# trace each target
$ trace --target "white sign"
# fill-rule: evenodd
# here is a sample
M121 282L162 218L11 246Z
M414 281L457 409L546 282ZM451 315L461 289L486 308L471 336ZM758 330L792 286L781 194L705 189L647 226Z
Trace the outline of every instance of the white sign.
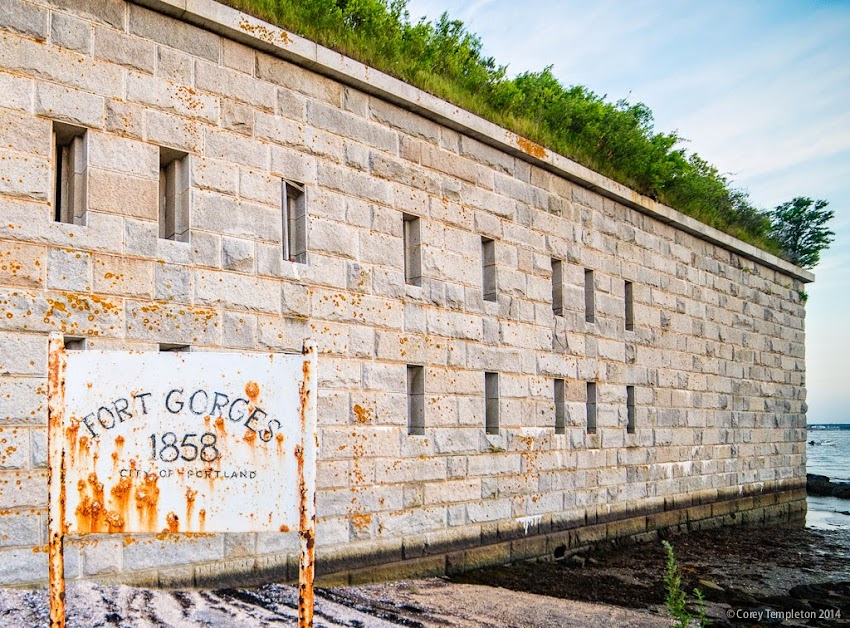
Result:
M86 351L65 352L64 410L62 417L65 499L64 533L75 535L93 533L298 531L301 527L302 501L313 495L316 440L314 363L307 356L272 354Z

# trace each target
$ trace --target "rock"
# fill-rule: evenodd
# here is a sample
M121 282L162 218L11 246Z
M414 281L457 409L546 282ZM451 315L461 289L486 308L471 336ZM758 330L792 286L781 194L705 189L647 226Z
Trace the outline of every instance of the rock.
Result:
M815 474L807 474L807 492L809 495L838 497L844 499L850 499L850 483L838 482L832 482L829 477Z
M567 561L569 565L582 568L585 566L586 559L584 557L577 555L573 555Z

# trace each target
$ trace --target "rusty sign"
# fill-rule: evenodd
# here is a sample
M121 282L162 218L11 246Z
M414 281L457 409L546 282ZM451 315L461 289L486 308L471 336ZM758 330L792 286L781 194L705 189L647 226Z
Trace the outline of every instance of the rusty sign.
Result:
M302 576L309 577L309 596L312 600L312 564L315 518L316 403L315 350L307 347L303 355L185 352L64 351L61 335L51 335L49 397L51 569L53 565L53 535L102 533L194 533L271 531L300 533Z

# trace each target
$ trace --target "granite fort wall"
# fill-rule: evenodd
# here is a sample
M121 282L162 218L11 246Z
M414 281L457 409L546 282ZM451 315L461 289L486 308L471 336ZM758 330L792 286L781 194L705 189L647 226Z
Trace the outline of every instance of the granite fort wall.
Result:
M85 348L298 351L308 335L320 345L318 569L341 580L443 571L560 552L604 538L653 536L662 527L686 528L787 516L805 508L804 307L799 294L812 275L679 214L493 125L343 57L207 0L130 3L115 0L3 0L0 14L0 584L35 584L46 580L46 355L48 331L60 330ZM67 576L168 585L291 577L295 541L275 534L252 535L89 537L67 548ZM305 264L283 260L282 180L303 184L307 223ZM164 160L183 155L179 207L188 207L188 221L171 240L159 235L160 168ZM424 367L424 434L408 434L407 365ZM56 221L56 152L72 167L75 220ZM420 286L405 283L404 216L419 219ZM485 372L498 373L499 428L485 431ZM496 300L484 300L481 237L492 240ZM563 310L553 312L553 259L561 260ZM564 381L564 431L556 434L555 378ZM596 384L596 434L587 430L587 383ZM593 270L594 322L586 322L585 278ZM628 433L627 386L634 387L634 433ZM630 282L634 325L625 329L626 282Z

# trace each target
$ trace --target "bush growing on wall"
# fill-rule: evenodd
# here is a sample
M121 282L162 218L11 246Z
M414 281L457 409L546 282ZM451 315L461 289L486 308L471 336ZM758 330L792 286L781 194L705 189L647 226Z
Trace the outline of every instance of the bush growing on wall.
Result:
M682 147L683 139L676 134L655 132L652 112L642 103L633 104L624 99L612 103L582 86L563 86L548 67L539 72L526 72L509 79L505 68L483 54L480 37L467 31L463 23L443 14L437 21L410 21L406 0L223 0L225 3L265 19L394 76L516 132L640 192L645 195L767 251L794 259L771 234L771 215L752 206L746 192L736 188L714 166Z

